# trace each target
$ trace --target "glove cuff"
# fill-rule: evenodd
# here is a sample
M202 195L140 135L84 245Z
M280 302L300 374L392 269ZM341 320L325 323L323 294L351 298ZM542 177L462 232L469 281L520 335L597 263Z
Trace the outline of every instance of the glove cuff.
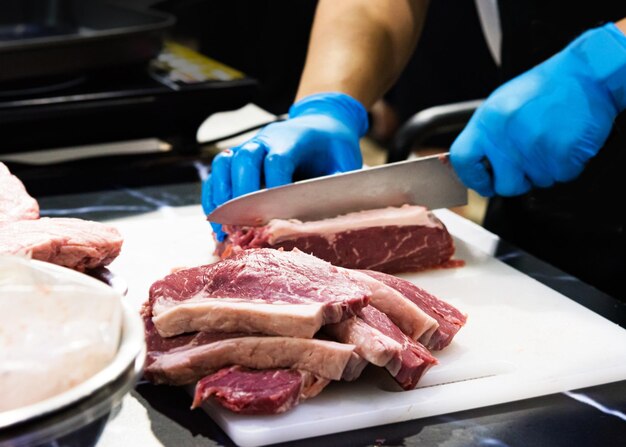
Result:
M619 112L626 109L626 36L612 22L602 27L587 31L571 44L571 50L578 55L591 71L593 78L601 82L608 90Z
M339 119L355 130L360 138L368 131L368 118L366 109L359 101L346 94L338 92L326 92L324 93L318 93L307 96L292 105L289 110L289 118L293 118L304 115L324 113Z

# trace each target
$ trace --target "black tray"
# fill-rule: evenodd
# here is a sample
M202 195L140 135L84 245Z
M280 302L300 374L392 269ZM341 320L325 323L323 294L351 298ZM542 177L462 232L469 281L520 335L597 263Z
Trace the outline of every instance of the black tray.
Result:
M87 0L4 0L0 2L0 68L0 82L81 73L103 68L113 68L125 65L141 65L156 56L161 49L165 30L175 23L174 16L160 12L130 9L122 5L111 2Z

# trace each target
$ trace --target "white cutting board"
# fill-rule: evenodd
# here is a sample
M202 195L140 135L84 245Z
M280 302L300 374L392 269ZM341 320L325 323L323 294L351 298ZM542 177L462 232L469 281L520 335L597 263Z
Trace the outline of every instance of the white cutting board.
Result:
M283 415L258 417L239 416L209 403L204 409L236 443L244 447L263 445L425 417L532 397L626 379L626 331L620 327L499 261L489 254L497 242L497 237L478 226L448 211L437 212L455 238L458 258L467 261L463 268L439 270L403 276L469 314L468 322L449 347L436 355L440 363L427 372L416 391L400 391L384 370L371 368L355 383L333 383L319 395ZM138 308L146 298L150 284L168 273L171 268L197 265L213 261L213 241L199 206L163 209L158 212L112 222L126 238L122 254L111 266L111 270L125 278L129 285L129 297Z

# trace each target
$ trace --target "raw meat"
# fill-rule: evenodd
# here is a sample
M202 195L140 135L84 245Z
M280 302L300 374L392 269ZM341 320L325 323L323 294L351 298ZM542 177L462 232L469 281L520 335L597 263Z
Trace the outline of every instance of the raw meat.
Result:
M390 275L378 272L370 271L364 271L362 272L382 283L396 290L409 300L414 303L430 316L437 321L438 325L434 331L426 337L423 336L418 339L428 348L434 350L440 350L449 345L455 335L466 322L467 316L450 304L435 297L409 281Z
M81 271L107 265L119 255L123 240L117 229L102 223L71 218L42 218L35 220L24 220L0 223L0 253L29 255L34 259L49 262Z
M370 305L384 313L406 334L414 340L429 340L434 332L438 329L438 324L437 320L427 313L419 306L397 290L361 271L351 270L345 270L348 271L353 280L369 287L371 294Z
M154 323L161 336L168 337L188 332L204 331L213 332L242 332L293 337L312 338L322 325L342 321L352 316L360 309L368 304L371 293L369 288L353 280L350 272L296 250L289 252L270 249L244 250L237 255L214 264L179 271L153 284L150 295Z
M414 389L425 372L438 362L420 341L436 348L444 347L465 322L465 316L456 309L408 282L383 273L337 267L294 249L290 252L266 248L244 249L215 264L179 271L153 284L148 301L143 309L148 349L146 377L155 383L182 385L197 381L194 407L211 398L232 411L244 414L277 414L292 408L304 399L317 394L332 380L355 380L368 362L385 368L405 391ZM335 341L321 339L324 335L332 337Z
M240 365L256 369L283 368L295 368L309 371L319 376L332 380L341 380L350 362L361 361L353 356L354 346L324 340L287 337L261 336L250 336L242 334L235 336L223 334L213 337L209 333L207 337L200 336L191 341L189 345L178 350L173 350L154 357L154 361L146 368L146 372L154 383L165 383L175 385L181 385L191 383L226 366L233 365Z
M332 380L353 380L359 376L366 362L354 353L354 346L325 340L255 335L199 332L194 334L187 334L169 338L163 338L158 334L150 317L149 305L143 309L148 353L145 371L146 377L153 382L175 385L188 384L228 366L237 365L255 369L291 368L307 371L321 378Z
M0 162L0 222L37 219L39 218L39 207L37 201L28 194L23 184L18 178L11 174L6 166Z
M383 313L370 305L359 311L358 316L343 322L327 326L323 329L330 334L338 341L356 345L356 353L377 366L385 367L399 384L406 390L413 389L426 371L437 362L436 360L424 346L408 337Z
M368 324L360 318L353 317L345 321L339 323L327 325L322 330L335 340L344 343L355 345L355 352L369 362L377 366L383 367L389 363L394 356L398 356L402 349L402 345L375 328ZM368 306L361 311L372 308Z
M414 389L422 376L429 368L438 362L423 345L411 339L400 330L385 314L370 306L359 311L359 317L364 323L377 330L382 334L396 341L401 347L400 351L392 357L385 367L403 389L407 390Z
M233 366L219 371L202 379L197 383L192 408L200 406L202 402L213 396L222 406L234 412L244 414L277 414L287 411L295 406L302 400L313 397L321 392L330 381L319 378L306 371L283 369L253 370L237 366Z
M459 265L450 260L455 250L453 240L442 222L424 207L407 205L397 208L389 208L352 213L334 218L302 223L296 220L287 220L275 219L265 226L251 227L223 226L228 236L224 244L218 244L218 253L224 258L243 249L265 247L291 249L296 248L330 262L334 265L358 269L368 269L392 273L424 270L428 268Z

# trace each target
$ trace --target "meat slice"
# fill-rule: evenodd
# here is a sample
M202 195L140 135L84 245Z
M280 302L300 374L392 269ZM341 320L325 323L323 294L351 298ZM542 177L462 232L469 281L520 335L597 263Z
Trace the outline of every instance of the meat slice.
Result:
M37 201L28 194L23 184L18 178L11 174L6 166L0 162L0 222L39 219L39 207Z
M354 346L325 340L238 334L200 332L168 338L164 338L159 335L149 316L149 305L143 310L148 352L145 371L146 378L157 384L161 383L175 385L189 384L225 367L236 365L254 369L265 369L288 368L307 371L320 378L331 380L353 380L359 376L366 362L354 353Z
M253 369L293 368L305 370L330 380L341 380L350 362L354 361L354 346L324 340L287 337L261 336L251 336L241 335L232 337L220 334L209 341L201 336L186 347L154 356L154 361L146 368L146 372L154 383L165 383L175 385L182 385L192 383L202 377L230 365L241 365Z
M400 355L403 347L400 343L384 334L379 330L357 317L353 317L345 321L338 323L324 326L323 331L334 339L342 343L351 344L355 346L355 352L369 362L377 366L384 367L396 356ZM373 307L367 306L360 313Z
M385 367L398 383L406 390L414 389L420 379L427 370L438 362L424 346L408 337L383 313L370 305L359 311L358 316L343 322L327 326L323 328L339 342L355 344L355 352L374 365Z
M357 269L368 269L392 273L418 271L435 267L458 265L450 261L455 249L453 240L443 223L424 207L406 205L401 207L372 210L353 213L319 221L303 222L296 220L275 219L265 226L253 227L223 226L228 236L224 244L218 244L218 252L223 258L244 249L266 247L290 250L296 248L330 262L334 265Z
M406 298L416 305L432 318L436 320L438 324L435 330L419 338L420 341L428 348L434 350L440 350L448 346L456 334L466 322L467 316L450 304L437 298L409 281L390 275L373 271L362 271L367 275L388 286L396 290Z
M236 413L258 415L277 414L287 411L295 406L302 400L313 397L323 390L330 380L319 378L306 371L286 369L253 370L237 366L233 366L219 371L202 379L197 383L192 408L196 408L213 396L220 405Z
M244 250L237 255L214 264L178 271L153 284L150 291L150 303L152 307L153 321L161 336L168 337L188 332L204 331L209 332L242 332L293 337L312 338L322 325L344 321L370 302L370 288L353 280L349 271L334 266L313 256L295 250L290 252L268 249Z
M420 379L428 369L438 362L423 345L411 339L400 330L385 314L370 306L359 311L359 317L363 322L384 335L400 344L401 348L399 352L394 354L385 367L403 389L407 390L414 389Z
M384 282L373 277L365 271L347 270L353 280L367 286L370 290L371 296L369 304L384 313L406 334L414 340L429 340L434 332L438 330L438 321L429 314L424 311L420 306L394 288L389 286Z
M71 218L43 218L35 220L23 220L11 222L0 222L0 253L29 255L34 259L48 262L71 268L79 271L83 271L107 265L119 255L123 240L119 232L114 228L102 223Z

